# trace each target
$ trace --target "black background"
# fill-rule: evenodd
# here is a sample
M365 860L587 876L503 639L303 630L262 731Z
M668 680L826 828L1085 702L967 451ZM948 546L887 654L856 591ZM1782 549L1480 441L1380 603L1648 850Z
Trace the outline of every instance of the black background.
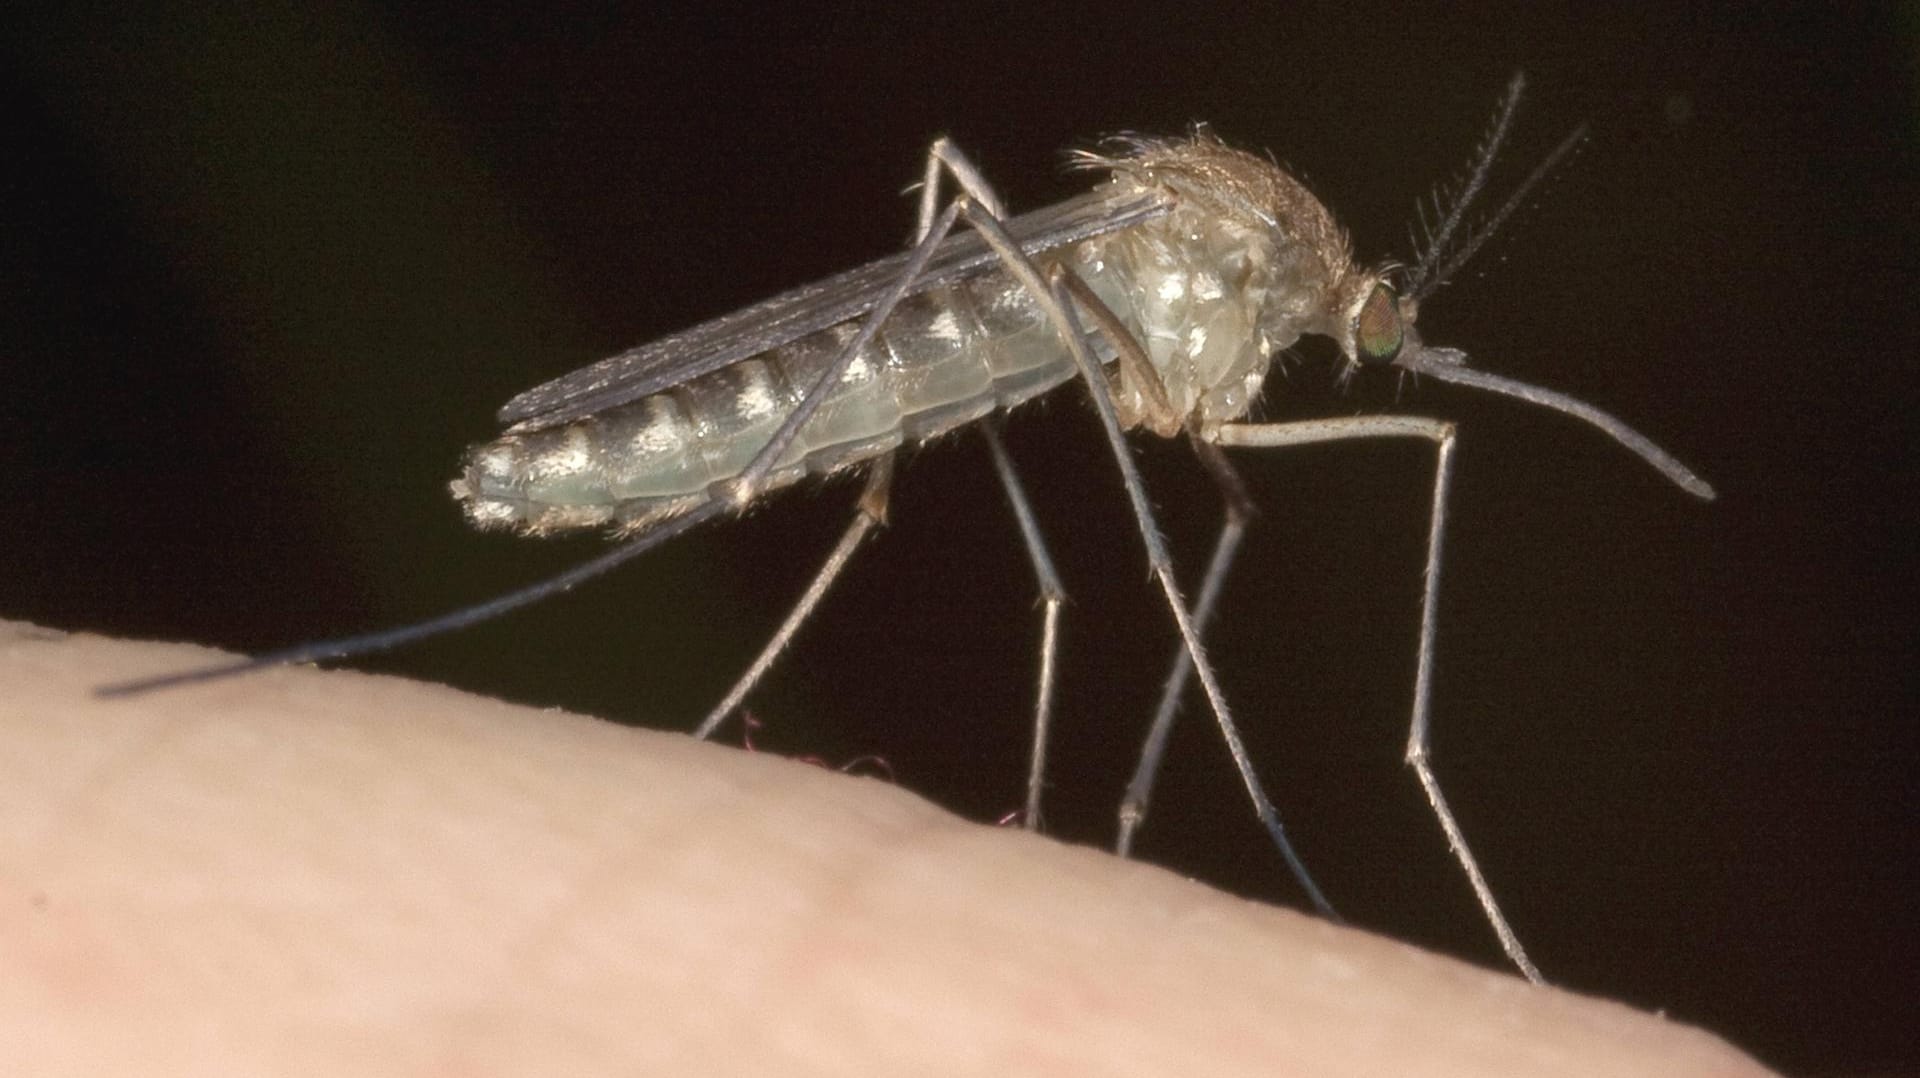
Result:
M1509 185L1582 119L1593 137L1464 276L1427 305L1422 330L1492 369L1569 391L1624 416L1718 485L1718 503L1694 503L1591 430L1551 414L1444 386L1333 385L1324 341L1267 389L1269 416L1414 410L1463 424L1435 698L1438 764L1498 893L1549 978L1714 1027L1775 1065L1815 1074L1909 1073L1916 1067L1914 582L1902 569L1914 532L1916 17L1888 10L1594 16L1559 6L1201 16L1156 3L1023 15L981 7L801 15L548 14L267 5L230 17L63 16L9 26L0 191L0 613L65 628L204 641L243 651L410 620L542 577L602 549L597 539L536 542L470 534L444 492L458 456L508 395L591 359L897 248L912 223L906 186L932 136L953 134L1018 210L1073 193L1058 152L1117 129L1176 134L1196 119L1293 167L1345 221L1364 259L1407 256L1414 205L1465 163L1510 72L1525 68L1533 86L1503 171ZM1320 883L1354 923L1482 962L1499 956L1400 758L1410 693L1429 448L1382 443L1240 456L1263 505L1213 651L1259 761ZM896 490L895 519L752 704L763 748L836 760L876 752L907 786L976 820L1019 803L1037 616L1030 577L975 434L912 456ZM666 728L689 728L757 648L846 521L854 484L791 493L547 607L359 665ZM1071 388L1015 416L1009 434L1070 587L1049 830L1102 844L1173 640L1083 395ZM1143 847L1145 856L1250 897L1300 902L1238 792L1211 724L1190 704ZM1167 532L1190 572L1209 546L1218 503L1184 447L1138 442Z

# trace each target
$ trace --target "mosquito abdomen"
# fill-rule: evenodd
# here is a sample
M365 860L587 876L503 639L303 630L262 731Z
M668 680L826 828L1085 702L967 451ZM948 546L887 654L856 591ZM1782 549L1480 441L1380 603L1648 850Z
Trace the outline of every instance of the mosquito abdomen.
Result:
M858 320L833 326L653 395L564 426L505 436L470 449L453 491L474 524L542 534L587 527L641 528L706 502L716 486L737 477L859 329ZM759 489L764 492L860 463L907 442L922 442L1037 395L1073 377L1074 364L1036 302L1004 273L991 272L904 298L874 340L858 354Z

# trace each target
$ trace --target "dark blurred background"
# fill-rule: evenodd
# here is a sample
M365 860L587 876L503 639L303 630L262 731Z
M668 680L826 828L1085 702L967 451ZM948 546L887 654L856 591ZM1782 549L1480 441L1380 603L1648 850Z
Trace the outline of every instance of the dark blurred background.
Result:
M1533 87L1495 189L1508 187L1583 119L1593 136L1459 281L1428 303L1421 329L1489 368L1568 391L1624 416L1718 485L1718 503L1695 503L1590 429L1543 411L1440 386L1335 385L1324 341L1267 391L1274 417L1410 410L1463 424L1434 708L1439 767L1496 890L1549 978L1709 1026L1785 1069L1820 1074L1916 1073L1915 817L1914 496L1916 17L1912 8L1586 16L1558 6L1206 16L1145 3L1045 16L980 8L807 16L560 13L262 3L246 14L13 16L3 30L6 137L0 204L0 614L64 628L256 649L416 619L543 577L603 549L598 538L538 542L470 533L445 493L459 454L512 393L590 360L898 248L926 143L953 134L1018 209L1074 193L1059 152L1118 129L1175 134L1197 120L1294 168L1345 221L1363 258L1407 257L1415 204L1463 167L1509 74L1525 68ZM1400 757L1411 686L1430 448L1382 443L1239 457L1265 507L1213 639L1225 686L1306 859L1354 923L1493 966L1499 955ZM1020 804L1038 618L1030 576L977 434L913 455L896 489L895 518L752 703L762 749L834 759L881 754L903 784L972 819L991 820ZM357 666L669 729L689 729L755 652L848 519L855 483L794 492L547 606ZM1071 589L1048 829L1069 841L1104 844L1173 640L1083 393L1071 388L1013 417L1009 436ZM1143 845L1144 856L1251 898L1299 905L1301 896L1256 826L1205 712L1189 703ZM1218 525L1217 498L1183 446L1137 442L1166 529L1191 573Z

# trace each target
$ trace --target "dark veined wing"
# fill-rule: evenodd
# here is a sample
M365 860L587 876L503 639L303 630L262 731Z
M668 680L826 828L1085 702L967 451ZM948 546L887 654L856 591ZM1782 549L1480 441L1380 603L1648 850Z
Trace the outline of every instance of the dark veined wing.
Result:
M530 431L562 424L647 396L870 311L899 276L911 254L905 251L777 296L659 340L614 355L514 396L498 413L498 420L515 431ZM1164 214L1170 206L1160 193L1107 187L1013 218L1006 226L1027 253L1036 254L1130 226ZM976 232L963 230L944 238L910 292L918 292L973 274L998 261Z

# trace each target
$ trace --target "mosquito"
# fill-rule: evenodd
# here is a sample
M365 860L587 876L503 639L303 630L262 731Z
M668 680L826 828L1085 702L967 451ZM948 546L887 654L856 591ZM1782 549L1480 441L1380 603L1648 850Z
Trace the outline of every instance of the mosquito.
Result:
M1411 267L1357 265L1336 218L1301 182L1268 160L1229 147L1203 128L1181 139L1120 138L1072 156L1073 167L1105 174L1091 192L1014 218L981 174L949 140L936 140L925 158L914 243L905 251L597 362L513 397L499 412L502 434L469 450L451 490L474 525L535 535L604 528L625 542L547 581L414 625L287 648L230 664L105 688L115 695L277 666L369 654L483 621L566 590L804 477L865 471L853 520L766 647L694 733L704 739L741 705L885 515L898 451L974 424L982 431L1035 575L1043 612L1024 826L1038 827L1064 592L1030 504L995 427L999 414L1072 380L1087 386L1181 644L1120 811L1116 851L1126 857L1144 820L1172 720L1187 684L1197 679L1255 811L1290 870L1321 915L1338 917L1293 847L1250 758L1201 639L1232 566L1253 506L1226 448L1279 448L1354 439L1424 439L1436 448L1414 689L1405 757L1508 960L1531 981L1542 980L1501 910L1444 797L1428 752L1438 590L1457 429L1448 421L1405 415L1367 415L1278 423L1248 420L1275 357L1309 333L1333 340L1344 376L1382 367L1488 391L1571 415L1598 428L1691 495L1711 500L1713 489L1670 455L1611 415L1566 395L1470 367L1463 351L1426 345L1415 328L1420 304L1453 277L1585 132L1577 129L1476 229L1465 225L1518 107L1525 80L1514 76L1465 175ZM1124 437L1130 428L1187 438L1220 490L1227 511L1193 606L1184 600Z

